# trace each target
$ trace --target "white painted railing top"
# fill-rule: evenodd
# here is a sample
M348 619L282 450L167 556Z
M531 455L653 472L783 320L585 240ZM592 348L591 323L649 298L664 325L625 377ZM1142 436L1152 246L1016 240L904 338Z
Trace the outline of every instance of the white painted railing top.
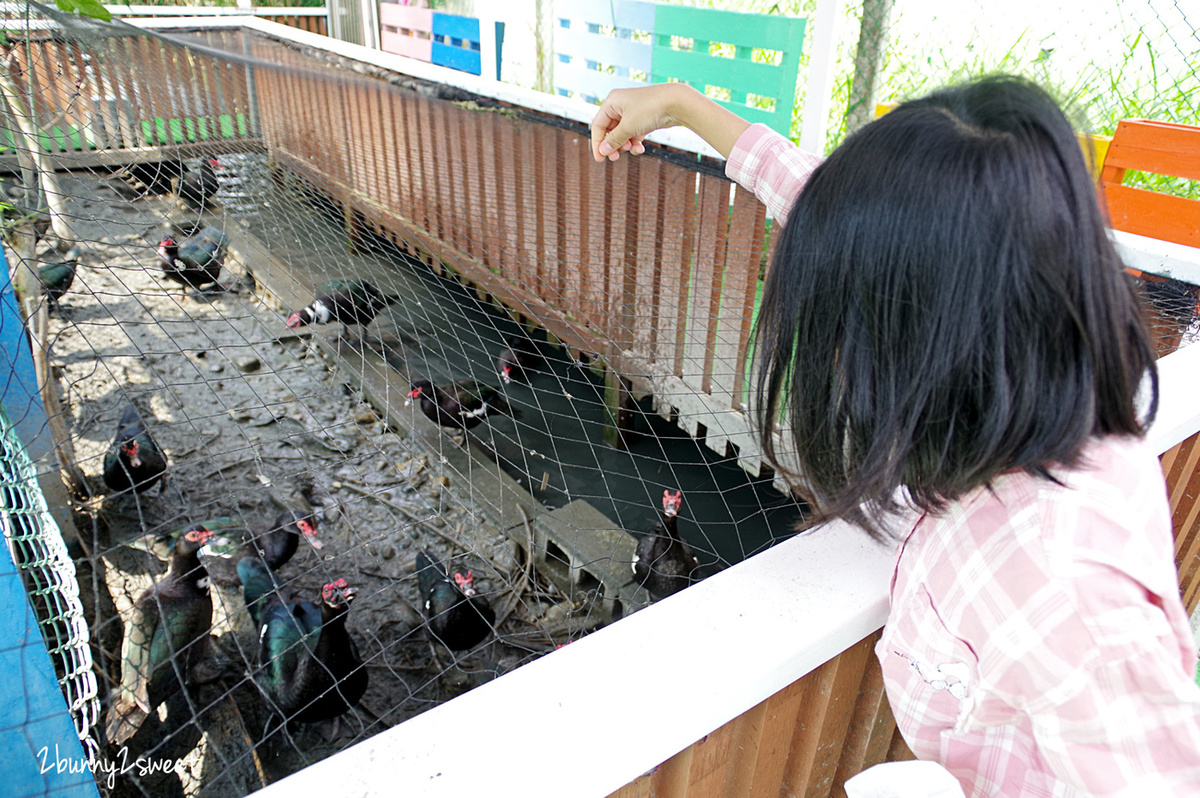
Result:
M105 8L115 16L162 17L233 17L253 15L270 17L285 16L327 16L327 9L323 7L255 7L229 6L173 6L105 4Z

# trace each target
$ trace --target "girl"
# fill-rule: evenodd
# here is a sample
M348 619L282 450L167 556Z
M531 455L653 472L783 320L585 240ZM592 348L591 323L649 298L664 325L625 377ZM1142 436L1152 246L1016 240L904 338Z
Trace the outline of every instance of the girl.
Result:
M1105 221L1070 123L1048 94L1020 78L990 77L911 101L852 135L824 162L761 125L751 125L681 83L612 92L591 123L596 160L643 152L645 135L669 124L692 128L728 159L726 175L756 193L783 228L765 285L756 336L756 416L765 450L782 469L770 432L778 420L822 521L842 517L879 539L898 538L890 617L876 649L896 722L916 756L947 767L969 796L1200 795L1200 690L1193 681L1197 657L1174 566L1171 522L1160 464L1141 439L1158 402L1153 352L1133 288L1107 236Z

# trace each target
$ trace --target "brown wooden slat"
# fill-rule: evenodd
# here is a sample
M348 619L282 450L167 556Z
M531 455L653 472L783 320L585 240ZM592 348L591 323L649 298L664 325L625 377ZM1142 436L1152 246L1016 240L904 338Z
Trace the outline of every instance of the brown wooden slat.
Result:
M132 40L128 37L109 39L109 47L107 51L109 67L114 77L113 87L118 98L117 106L118 124L121 129L124 146L128 148L147 144L133 114L136 107L132 89L134 79L131 55L133 51Z
M636 248L632 276L626 280L627 289L632 291L633 314L629 322L628 349L639 356L650 360L655 352L658 327L658 318L661 299L663 262L662 223L662 204L664 200L664 162L652 158L639 160L639 173L638 192L635 200L639 222L635 244Z
M395 93L392 87L384 85L379 88L378 96L380 119L380 135L382 170L380 177L382 193L377 198L390 207L399 209L398 166L401 156L396 133L396 125L394 115L396 110Z
M559 228L561 300L564 307L572 309L585 318L589 317L584 307L586 292L584 283L585 259L591 260L586 250L589 227L588 212L583 194L588 184L588 164L591 159L584 154L586 145L582 136L565 130L560 140L560 171L562 183L555 215L560 221Z
M837 766L832 793L836 798L844 798L845 792L841 785L847 780L871 765L884 761L896 730L896 724L886 697L881 667L877 657L873 655L866 658L865 670L859 689L853 715L849 722L847 737ZM873 651L877 637L873 637L870 644Z
M538 258L539 276L543 283L542 295L545 300L562 307L564 290L563 255L566 242L562 223L564 207L561 202L563 142L565 131L545 125L536 125L537 138L540 155L538 178L539 198L538 237L542 256Z
M1193 435L1162 455L1161 460L1168 487L1169 502L1171 507L1176 549L1176 562L1184 604L1190 615L1200 603L1200 499L1200 435Z
M468 257L475 257L469 206L471 202L468 173L471 167L467 138L471 136L470 114L448 102L441 102L444 136L443 161L446 178L446 196L450 197L445 216L450 227L446 240Z
M766 711L763 718L763 731L754 768L755 776L747 794L747 798L773 798L780 795L793 745L793 739L802 720L807 692L805 681L820 678L812 673L804 678L788 686L765 701Z
M865 671L867 658L874 656L871 638L867 638L822 667L827 673L808 693L811 714L793 739L794 746L784 781L800 794L810 796L824 796L832 790L843 743L853 711L854 702L844 699L855 694Z
M107 59L107 48L101 47L90 48L86 51L90 58L90 75L95 92L97 107L96 111L105 131L104 145L105 149L120 149L123 145L121 128L118 123L117 116L107 100L107 96L115 94L111 86L111 75Z
M720 295L727 230L729 183L709 175L699 177L699 215L695 227L705 233L697 236L693 266L686 341L682 373L683 379L693 388L706 394L710 388L716 313Z
M688 791L688 780L691 762L694 752L694 747L689 747L660 765L652 775L650 795L654 798L686 798Z
M476 157L479 164L479 201L480 223L487 231L486 242L480 254L483 264L492 268L502 268L504 261L501 255L505 243L501 225L502 211L498 203L497 183L500 179L497 160L508 157L508 153L498 153L499 132L498 125L510 124L498 114L481 114L477 121L479 128Z
M716 324L713 365L712 392L728 408L740 407L743 365L757 285L765 208L750 192L736 189L730 216L729 235L724 269L725 277Z
M397 113L398 142L402 143L402 153L398 162L400 183L399 188L403 215L415 222L420 216L417 204L417 188L419 181L419 166L416 162L419 157L419 142L416 136L416 120L417 109L415 99L409 94L396 91L400 102Z
M645 182L654 183L658 171L643 165L643 161L630 158L627 173L627 181L623 195L614 196L614 201L619 202L627 209L622 226L624 233L620 254L619 271L615 273L617 296L616 317L619 325L613 338L613 350L631 351L637 341L637 294L639 266L639 246L646 220L637 208L637 202L642 198L641 187Z

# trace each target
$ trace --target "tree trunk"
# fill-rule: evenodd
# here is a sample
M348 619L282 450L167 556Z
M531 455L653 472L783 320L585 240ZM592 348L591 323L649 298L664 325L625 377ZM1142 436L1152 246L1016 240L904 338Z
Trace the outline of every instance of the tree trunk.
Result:
M863 0L863 10L858 45L855 58L855 69L846 116L846 133L850 133L873 119L878 87L877 82L881 71L889 33L891 14L895 0Z

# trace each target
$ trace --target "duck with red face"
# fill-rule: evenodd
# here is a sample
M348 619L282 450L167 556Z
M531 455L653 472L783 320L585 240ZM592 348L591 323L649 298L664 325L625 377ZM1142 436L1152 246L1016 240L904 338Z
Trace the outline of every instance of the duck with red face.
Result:
M212 539L214 533L203 525L194 525L177 539L167 573L136 600L126 621L122 651L120 684L114 692L108 715L107 734L109 742L116 746L122 745L138 731L146 717L180 687L177 673L189 674L191 667L209 656L208 636L212 623L212 603L207 572L198 557L199 550Z
M131 489L140 493L165 480L167 461L166 456L147 430L142 418L136 408L131 404L122 415L113 441L103 461L103 479L110 491L119 492Z
M491 633L496 615L486 597L478 593L474 585L473 573L469 570L464 574L458 571L449 576L441 563L429 552L417 551L416 570L419 591L429 636L455 651L469 649L480 643Z
M245 558L238 566L247 606L259 624L258 681L272 708L286 719L309 723L317 723L338 717L358 703L368 687L368 674L357 648L346 627L349 608L359 592L343 578L322 585L319 603L289 601L271 571L259 558Z
M663 509L659 523L640 539L632 564L633 573L637 582L644 587L657 599L680 591L699 579L699 562L692 549L683 539L677 529L677 519L682 501L682 491L664 490L662 504Z

